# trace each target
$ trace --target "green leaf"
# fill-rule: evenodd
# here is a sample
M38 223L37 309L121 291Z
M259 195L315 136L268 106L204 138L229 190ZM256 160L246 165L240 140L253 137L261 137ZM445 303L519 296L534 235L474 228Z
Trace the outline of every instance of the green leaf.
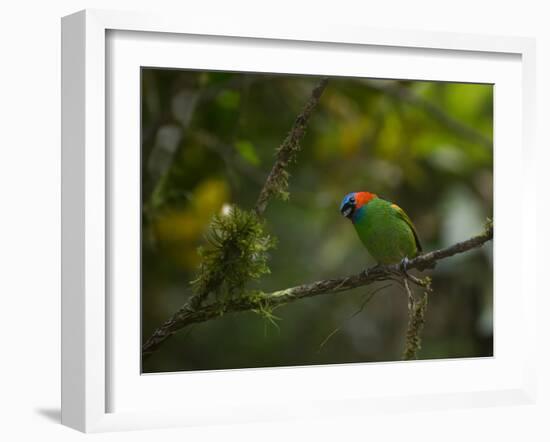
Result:
M243 159L250 164L257 166L261 162L254 146L250 141L244 140L240 140L235 143L235 147Z

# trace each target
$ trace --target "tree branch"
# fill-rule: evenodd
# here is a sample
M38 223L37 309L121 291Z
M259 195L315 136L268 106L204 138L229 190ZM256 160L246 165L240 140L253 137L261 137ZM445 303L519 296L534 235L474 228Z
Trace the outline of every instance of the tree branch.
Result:
M305 131L313 110L317 105L329 79L323 78L312 91L311 95L303 110L297 117L289 133L277 151L277 158L271 170L259 195L255 208L257 215L262 216L271 197L278 194L284 198L287 196L286 191L288 184L288 173L286 170L290 162L294 160L297 153L300 149L300 141L304 135Z
M177 331L190 325L207 321L228 313L241 312L262 309L271 309L297 300L325 294L334 294L386 280L403 280L403 271L399 264L384 266L378 265L359 273L341 278L322 280L293 287L269 293L263 293L251 296L236 297L227 301L217 301L196 309L189 303L185 305L160 327L153 334L143 346L142 355L144 359L149 356L159 348L166 339ZM440 260L480 247L493 238L493 229L492 222L489 222L483 233L462 242L457 243L449 247L422 254L409 261L407 270L416 269L421 271L434 266Z

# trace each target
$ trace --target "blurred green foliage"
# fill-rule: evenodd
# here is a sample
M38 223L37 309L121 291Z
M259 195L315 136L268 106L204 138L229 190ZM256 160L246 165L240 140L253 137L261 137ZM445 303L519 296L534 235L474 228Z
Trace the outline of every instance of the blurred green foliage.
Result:
M342 197L352 191L368 190L399 204L415 223L425 250L443 247L481 232L487 217L492 217L493 191L492 169L493 89L491 85L347 78L331 78L309 125L297 162L290 167L290 200L271 202L265 214L268 233L278 239L276 248L269 252L271 273L252 283L249 288L269 291L359 271L374 264L348 221L337 211ZM235 206L251 210L274 160L275 149L281 144L318 78L299 76L142 69L142 337L143 341L192 295L191 283L199 274L201 259L198 251L212 217ZM349 320L376 285L336 295L321 296L292 303L274 311L280 319L277 327L255 312L232 314L194 326L175 335L143 364L143 372L154 372L397 360L402 352L407 322L407 300L402 288L393 286L380 291L358 315ZM432 273L434 294L430 298L420 358L490 357L493 352L492 293L492 242L483 248L442 261ZM340 330L321 346L326 337L340 326Z

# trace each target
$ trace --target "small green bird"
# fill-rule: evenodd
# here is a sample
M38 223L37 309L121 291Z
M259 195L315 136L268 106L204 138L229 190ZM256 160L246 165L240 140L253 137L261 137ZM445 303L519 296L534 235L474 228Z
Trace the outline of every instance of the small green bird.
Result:
M385 200L370 192L353 192L345 196L340 207L341 214L351 220L357 232L359 237L370 254L379 264L389 265L401 262L405 269L408 261L418 255L422 250L418 235L413 224L405 212L397 205Z

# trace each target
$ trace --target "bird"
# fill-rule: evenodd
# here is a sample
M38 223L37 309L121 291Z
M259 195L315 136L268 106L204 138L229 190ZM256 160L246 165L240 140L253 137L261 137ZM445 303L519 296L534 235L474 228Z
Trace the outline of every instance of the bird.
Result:
M341 214L352 222L359 237L366 249L379 265L387 265L399 263L404 271L410 259L414 258L423 250L414 225L404 210L397 205L380 197L373 193L363 191L348 193L342 201L340 208Z

